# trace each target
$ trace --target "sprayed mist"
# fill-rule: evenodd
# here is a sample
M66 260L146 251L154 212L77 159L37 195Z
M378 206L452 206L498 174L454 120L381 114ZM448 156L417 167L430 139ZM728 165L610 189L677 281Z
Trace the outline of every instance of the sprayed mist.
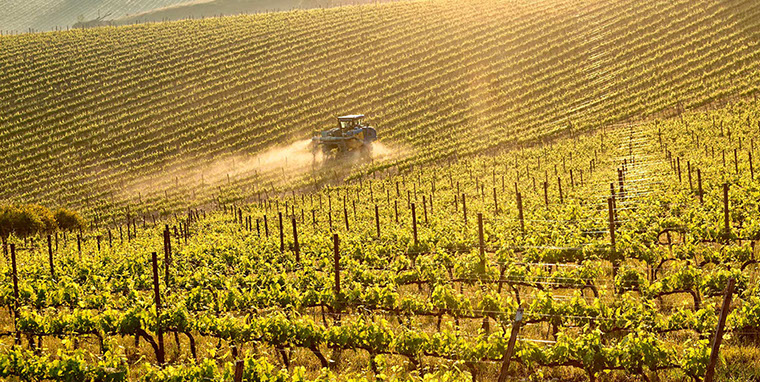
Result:
M407 154L407 150L398 148L393 148L381 142L376 141L372 144L372 148L371 152L373 160L383 160L396 158L405 156Z
M277 170L281 170L287 173L298 173L306 171L314 165L321 163L322 159L321 153L314 154L311 149L311 140L307 139L295 142L287 146L280 146L269 149L261 153L254 155L235 155L224 163L220 163L212 167L211 173L215 176L229 174L232 176L245 175L255 172L267 172ZM208 169L201 169L205 174Z
M265 176L277 172L278 177L269 177L269 184L280 185L321 167L326 162L320 150L312 151L311 139L305 139L283 146L276 146L257 154L234 154L204 162L192 161L165 167L161 173L139 178L124 185L117 193L121 198L134 199L146 197L180 188L201 190L226 183L230 179L242 179L254 176ZM372 145L371 152L372 161L382 161L395 159L407 155L409 150L375 141ZM352 166L365 164L363 159L357 152L330 163L331 169L338 165L348 171ZM273 179L280 179L279 183Z

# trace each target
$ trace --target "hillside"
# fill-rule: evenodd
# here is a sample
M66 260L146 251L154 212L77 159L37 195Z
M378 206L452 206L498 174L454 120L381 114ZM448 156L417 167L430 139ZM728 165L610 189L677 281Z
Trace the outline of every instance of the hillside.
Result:
M181 3L114 19L113 23L117 25L130 24L144 22L157 22L174 20L208 18L223 15L231 15L303 9L318 8L386 2L390 0L200 0Z
M430 1L333 8L6 37L0 38L0 136L6 153L0 162L0 199L59 203L90 209L93 203L141 202L149 193L166 206L183 208L196 195L219 196L219 182L238 182L254 191L283 189L255 165L242 172L234 169L273 145L295 143L332 124L336 115L362 111L379 128L381 143L403 148L405 155L371 165L375 169L426 162L507 147L570 131L582 131L621 121L683 110L732 97L756 94L760 3L748 0L658 1L629 0L543 1Z
M753 0L422 0L233 16L0 37L0 247L0 381L216 382L519 381L523 382L760 381L760 101L760 3ZM336 124L336 116L363 112L379 134L379 140L335 159L312 150L310 136ZM331 143L355 132L374 138L372 129L319 136Z
M184 2L186 0L148 0L134 1L112 0L5 0L0 3L0 29L5 34L9 34L9 32L22 33L28 32L30 28L36 31L65 30L81 20L93 20L100 16L108 15L107 19L124 17L136 13L144 12Z
M139 382L209 381L360 382L383 380L415 382L444 381L552 381L562 382L705 381L711 355L719 355L714 381L744 381L760 379L757 342L760 338L759 197L755 140L760 123L759 102L738 101L716 110L682 113L680 117L604 127L584 135L496 155L480 156L422 166L397 174L291 195L263 195L252 202L205 207L153 221L155 214L131 214L81 230L10 238L10 261L0 259L1 302L11 308L0 311L1 379ZM725 332L718 354L710 348L717 327Z

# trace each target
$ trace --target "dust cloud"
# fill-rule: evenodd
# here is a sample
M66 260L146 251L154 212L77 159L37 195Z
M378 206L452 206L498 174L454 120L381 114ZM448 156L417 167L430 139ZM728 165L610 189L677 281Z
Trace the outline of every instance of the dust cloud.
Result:
M371 154L373 160L393 159L395 158L404 156L408 151L397 147L393 148L379 141L375 141L372 145Z
M253 172L266 172L276 170L283 170L287 173L303 171L305 168L309 168L313 165L321 163L323 159L321 152L314 153L312 150L311 139L300 140L287 146L274 147L263 152L252 156L244 155L237 155L232 157L232 163L228 163L220 168L214 168L213 173L225 172L231 175L244 175Z
M357 153L343 157L339 160L329 160L323 156L321 150L314 150L310 138L285 145L276 146L256 154L233 154L205 161L193 160L169 166L164 166L160 173L140 177L121 185L119 190L115 193L118 197L137 201L154 196L167 197L181 189L198 191L198 197L211 187L217 187L233 181L255 177L266 181L270 185L282 185L310 172L322 169L326 165L334 170L337 165L347 171L354 167L366 164L366 160ZM391 160L407 155L409 150L375 141L371 147L371 162ZM185 195L195 195L195 193L189 193Z

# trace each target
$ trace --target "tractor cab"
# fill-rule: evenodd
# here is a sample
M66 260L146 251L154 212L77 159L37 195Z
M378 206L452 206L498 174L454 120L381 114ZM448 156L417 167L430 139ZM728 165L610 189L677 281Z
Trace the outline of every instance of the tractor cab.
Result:
M364 114L359 114L357 115L350 115L342 116L338 117L338 126L343 132L354 129L358 127L363 126L363 122Z
M376 129L363 123L364 114L357 114L355 115L346 115L338 117L338 127L323 131L320 135L312 138L313 147L315 151L321 147L322 151L326 154L334 152L341 153L356 150L360 150L364 152L369 152L371 143L377 139L377 134Z

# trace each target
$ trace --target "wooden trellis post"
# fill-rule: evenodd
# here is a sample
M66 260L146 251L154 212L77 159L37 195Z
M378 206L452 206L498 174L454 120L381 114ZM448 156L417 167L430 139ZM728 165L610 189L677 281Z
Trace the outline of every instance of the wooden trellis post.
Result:
M715 335L712 341L710 357L704 380L704 382L711 382L714 380L715 366L717 362L719 351L723 336L726 319L728 314L732 296L735 285L735 278L729 278L722 306L718 324Z
M14 298L13 310L14 324L14 328L19 314L19 292L18 283L17 268L16 253L15 244L11 242L10 246L10 250L12 269L12 278ZM20 332L16 329L14 340L16 344L21 344Z
M235 382L241 382L243 381L244 361L242 360L237 360L235 363L234 379L232 380Z
M616 233L615 235L616 227L616 220L614 208L614 198L610 197L608 200L609 229L610 236L611 254L611 261L613 265L613 278L616 273L616 267L617 263L616 258Z
M483 217L482 213L478 213L477 218L478 216L478 227L479 249L480 258L482 269L486 270L485 269L485 261L486 263L485 252L484 236L483 225Z
M280 247L281 252L284 252L285 247L284 244L284 232L283 227L282 212L278 210L279 231Z
M520 223L521 231L524 235L525 231L525 227L524 216L522 198L521 193L518 192L516 195L517 198L518 216Z
M417 247L419 243L418 242L417 227L416 216L416 212L415 203L411 203L412 219L413 235L414 243L415 247Z
M169 285L170 274L171 252L171 237L169 227L167 224L163 233L164 245L164 261L165 281L167 288Z
M697 176L698 188L698 192L700 204L703 204L703 191L702 184L701 169L697 169Z
M293 217L291 219L293 231L294 245L294 251L295 255L296 263L300 263L300 250L298 238L298 235L296 219L297 218Z
M340 312L340 302L339 304L341 290L340 279L340 260L339 239L338 234L333 234L334 254L334 296L335 303L334 310L336 314ZM338 323L340 319L339 316L336 316Z
M379 211L378 206L376 203L374 207L375 213L376 231L378 239L380 236L380 226Z
M158 347L157 360L159 364L164 364L164 349L163 332L160 321L161 311L161 301L159 287L158 265L157 258L157 253L153 252L151 257L153 274L154 298L156 306L157 328Z
M510 362L514 349L519 332L521 327L523 315L523 310L521 307L517 309L513 323L507 348L503 357L499 375L498 382L507 382L507 374Z

